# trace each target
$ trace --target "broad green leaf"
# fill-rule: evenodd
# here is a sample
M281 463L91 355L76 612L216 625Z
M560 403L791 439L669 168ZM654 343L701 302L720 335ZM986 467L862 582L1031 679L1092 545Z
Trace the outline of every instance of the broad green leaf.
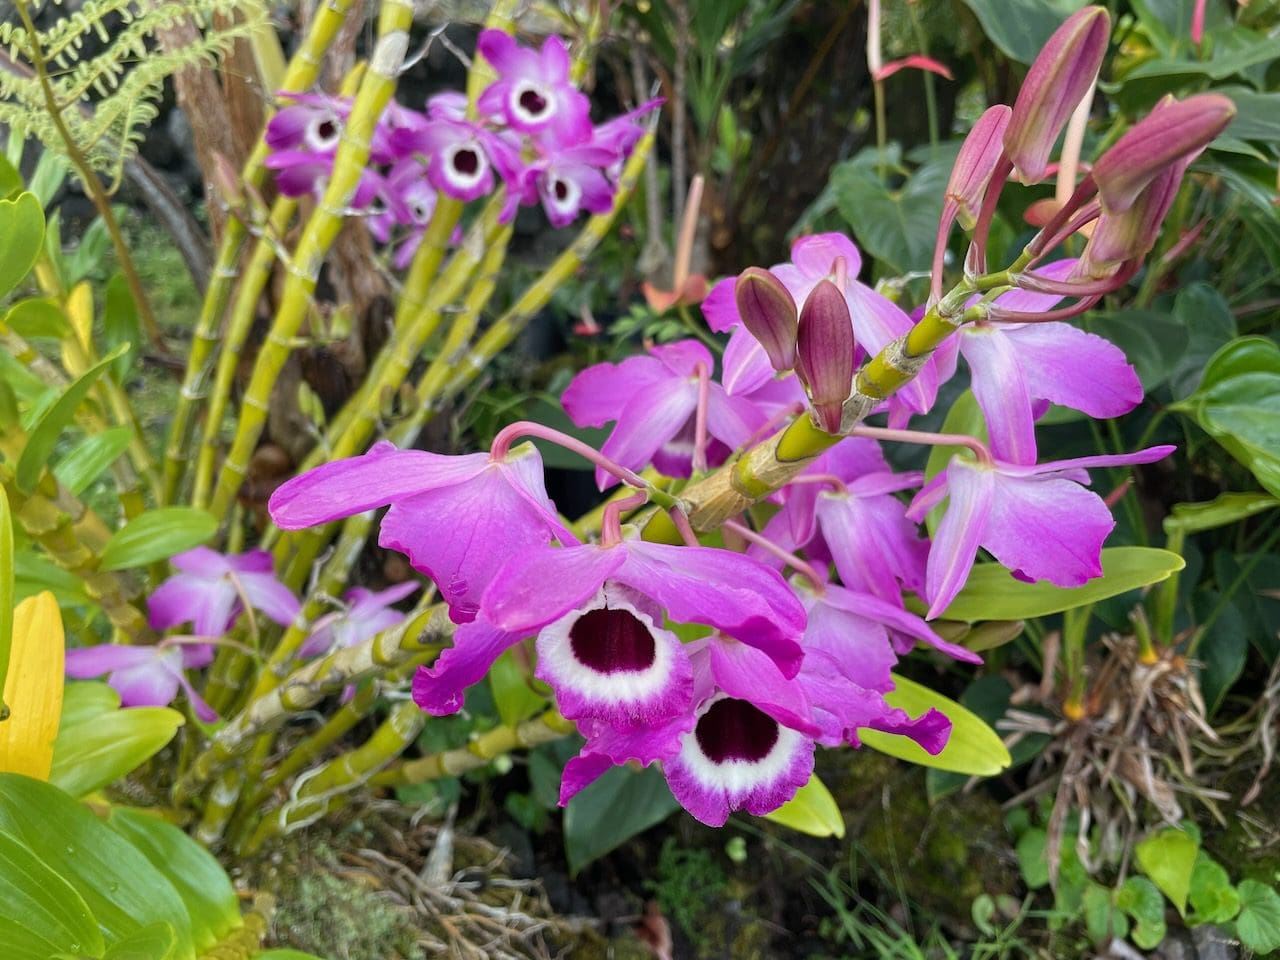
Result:
M123 383L139 352L142 335L139 314L127 281L122 273L116 271L106 285L103 315L103 343L108 350L124 345L126 352L112 365L112 377L118 383Z
M107 683L99 681L80 680L67 682L64 691L60 729L68 729L97 718L101 715L119 709L121 700L119 693Z
M83 581L79 577L40 555L24 549L16 555L14 563L15 583L15 600L21 600L46 590L52 592L62 606L90 606L93 602L86 592Z
M855 234L860 246L895 273L929 268L944 191L950 172L950 164L929 163L917 169L899 190L886 187L877 171L873 150L836 167L831 173L830 188L837 209Z
M137 810L115 807L107 824L127 840L150 861L153 866L168 879L183 900L191 920L193 940L198 952L206 951L242 924L236 893L222 867L214 857L177 827Z
M290 949L274 949L253 954L253 960L324 960L320 958L314 955Z
M1240 897L1224 868L1201 850L1197 857L1193 871L1189 890L1188 901L1193 911L1191 919L1192 923L1206 923L1223 924L1233 919L1240 910Z
M18 461L15 473L18 486L24 493L32 492L59 439L74 417L76 411L98 379L122 351L116 350L90 368L67 388L54 404L44 413L30 434Z
M1210 633L1204 639L1197 651L1197 659L1202 663L1198 675L1204 701L1210 714L1214 713L1243 671L1248 655L1250 632L1236 602L1230 600L1219 614ZM1193 594L1192 605L1195 616L1193 622L1200 623L1217 607L1221 597L1217 591L1202 588ZM1235 595L1239 599L1243 599L1241 590Z
M988 674L976 678L969 684L959 698L960 705L970 710L982 720L993 727L1003 718L1009 707L1013 688L1005 678L998 675ZM969 780L967 776L931 768L926 771L926 791L930 802L934 802L950 793L962 788ZM1015 766L1029 761L1040 753L1049 739L1045 734L1028 734L1010 747L1011 765Z
M1267 93L1259 92L1243 87L1222 87L1214 91L1229 96L1237 107L1237 113L1225 132L1229 135L1245 140L1266 141L1272 143L1280 139L1280 93L1272 92Z
M1135 852L1136 860L1143 871L1173 904L1180 914L1185 915L1185 908L1199 845L1197 840L1179 828L1165 828L1147 837L1136 845Z
M1007 56L1024 64L1031 63L1053 33L1072 12L1084 5L1085 0L963 0L980 21L985 35Z
M23 843L9 833L0 831L0 920L16 924L62 951L100 956L104 948L103 939L93 915L83 899L70 884ZM0 926L0 941L9 946L4 929Z
M1280 500L1270 494L1259 492L1243 493L1223 493L1211 501L1175 504L1163 523L1166 533L1178 532L1189 535L1224 526L1280 506Z
M12 163L8 157L0 156L0 199L12 199L25 188L21 172L13 165L21 160L16 158Z
M612 768L574 797L565 808L563 822L565 848L571 875L576 875L585 865L610 852L633 837L662 821L679 807L659 770L651 765L638 773L624 767Z
M1164 901L1155 885L1144 877L1130 876L1116 893L1116 905L1132 917L1136 923L1131 933L1135 944L1145 950L1153 949L1164 939L1166 931Z
M12 517L7 495L4 489L0 486L0 715L4 714L6 707L3 698L11 658L15 597L15 556Z
M0 774L0 830L8 831L31 848L33 852L77 890L96 919L108 946L155 922L168 922L175 932L174 960L192 960L195 955L187 912L174 888L139 852L70 796L53 786L13 774Z
M159 922L149 925L114 943L108 948L104 956L104 960L168 960L174 955L175 941L174 931L167 923Z
M1119 595L1163 580L1186 565L1179 555L1162 549L1141 547L1113 547L1102 550L1103 575L1078 588L1061 588L1045 581L1027 583L1018 580L998 563L975 564L965 586L942 615L945 619L969 621L984 620L1024 620L1060 612Z
M55 301L45 298L27 298L13 305L4 317L4 324L14 332L27 339L40 337L60 340L71 333L70 326L62 309Z
M1264 956L1280 949L1280 896L1272 886L1247 878L1239 884L1240 911L1236 923L1237 932L1243 945L1260 956Z
M60 460L54 468L55 477L74 496L78 496L94 482L128 447L132 434L130 428L122 426L109 429L85 439L74 449Z
M54 944L35 933L18 921L12 920L0 915L0 942L5 948L5 960L60 960L65 957L69 957L73 960L80 960L80 956L67 953ZM103 954L99 951L81 956L97 958Z
M1230 307L1218 291L1206 283L1196 282L1180 291L1175 299L1173 310L1174 317L1185 330L1184 347L1171 372L1169 385L1175 399L1183 399L1195 391L1207 364L1212 356L1237 335L1237 325Z
M992 776L1011 764L1010 754L997 733L983 720L956 702L915 682L894 674L895 689L884 696L888 705L904 710L912 718L920 717L930 709L936 709L951 720L952 730L946 746L937 756L931 755L908 737L860 727L857 733L864 744L884 753L918 765L974 776Z
M1126 311L1113 314L1090 314L1084 324L1088 332L1102 336L1120 348L1129 362L1134 366L1145 391L1149 393L1169 379L1188 347L1188 332L1186 326L1176 317L1157 311Z
M517 650L511 649L501 655L490 670L488 680L495 705L502 723L507 726L514 727L544 708L547 700L530 685L531 672L522 667L516 657Z
M61 615L55 598L48 592L23 600L13 612L11 649L8 675L3 688L3 701L9 710L9 718L0 723L0 771L17 773L43 780L49 777L61 709L64 680L64 635Z
M1084 890L1082 900L1086 926L1091 939L1097 942L1102 942L1113 936L1124 937L1128 931L1128 923L1123 913L1113 901L1113 891L1093 881L1089 881Z
M171 556L207 542L217 531L219 521L206 511L191 507L165 507L141 513L114 534L103 549L100 569L110 571L139 566Z
M182 713L166 707L135 707L126 709L116 709L61 728L53 750L53 762L49 777L51 782L73 796L84 796L114 781L137 767L166 746L184 721Z
M842 814L834 798L815 773L792 799L779 808L764 816L764 818L810 836L842 838L845 834L845 826Z
M1024 881L1029 889L1035 890L1047 886L1050 878L1046 853L1047 847L1047 835L1044 830L1036 828L1027 831L1020 836L1015 847L1015 852Z
M26 276L40 254L45 224L42 205L35 195L29 192L20 193L14 200L0 200L0 300L8 295Z

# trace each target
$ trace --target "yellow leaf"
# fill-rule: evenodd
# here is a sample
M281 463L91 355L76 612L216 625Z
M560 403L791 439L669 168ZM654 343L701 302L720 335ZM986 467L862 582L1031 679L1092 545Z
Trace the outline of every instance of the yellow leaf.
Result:
M764 818L809 835L819 837L833 836L841 839L845 834L845 826L841 812L832 795L815 773L792 799L781 807L764 816Z
M83 374L85 367L82 357L90 354L92 349L93 305L93 297L92 288L87 281L83 281L75 286L68 295L65 304L65 312L71 324L79 349L75 350L64 343L62 353L63 365L73 377Z
M4 689L4 701L11 711L8 719L0 722L0 771L17 773L43 780L49 777L62 704L64 683L64 631L59 609L53 593L46 591L22 601L14 610L13 641L9 670Z

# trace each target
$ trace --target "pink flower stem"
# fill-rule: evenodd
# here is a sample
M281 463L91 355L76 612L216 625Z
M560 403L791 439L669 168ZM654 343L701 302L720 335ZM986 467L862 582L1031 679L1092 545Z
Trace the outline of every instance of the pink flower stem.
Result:
M166 648L176 646L199 646L210 645L230 648L251 656L256 656L255 651L249 645L224 637L207 637L192 635L173 635L164 638L156 644L158 648Z
M808 579L813 585L818 594L824 592L826 581L817 572L814 567L757 532L735 520L725 520L722 526L749 542L760 547L772 555L779 558L788 566Z
M1090 173L1077 187L1070 197L1033 239L1025 250L1037 258L1051 248L1049 241L1055 238L1062 229L1097 191L1096 183Z
M975 224L971 245L966 258L966 269L977 274L986 273L986 243L999 198L1013 168L1011 160L1002 152L988 183L979 215Z
M692 468L695 474L707 471L707 449L708 443L707 426L710 386L710 374L706 364L699 362L694 369L698 378L698 391L695 415L695 441L692 459Z
M649 500L646 491L640 491L630 496L611 501L605 506L602 518L600 542L602 546L610 546L615 545L621 541L621 514L644 504Z
M930 304L936 303L942 296L943 277L947 245L951 231L958 212L958 204L953 200L946 200L939 223L930 275Z
M895 442L912 443L934 446L962 446L972 451L980 463L988 466L993 464L993 458L988 448L976 438L966 435L937 433L859 425L850 431L850 435Z
M646 492L653 501L666 508L676 505L676 498L656 488L633 471L618 464L584 442L545 425L527 421L518 421L506 427L496 435L490 449L490 458L495 461L505 458L516 440L525 437L532 437L545 440L577 454L625 483Z
M1040 249L1038 253L1034 254L1028 266L1038 263L1048 253L1056 248L1068 238L1090 223L1098 219L1101 214L1101 205L1095 202L1087 205L1076 217L1060 228L1056 234L1048 239L1038 243Z
M997 306L992 306L987 312L987 319L993 322L1016 323L1035 323L1054 322L1072 318L1086 312L1102 299L1102 295L1092 295L1083 298L1070 306L1042 313L1003 310Z
M793 403L780 409L770 416L768 420L750 436L745 444L744 449L754 446L757 441L771 434L779 427L805 411L805 405L801 403Z
M701 546L697 536L691 525L687 515L679 506L668 510L673 523L687 546Z
M792 479L789 484L818 484L829 485L836 491L840 493L847 493L847 487L844 481L834 474L802 474Z

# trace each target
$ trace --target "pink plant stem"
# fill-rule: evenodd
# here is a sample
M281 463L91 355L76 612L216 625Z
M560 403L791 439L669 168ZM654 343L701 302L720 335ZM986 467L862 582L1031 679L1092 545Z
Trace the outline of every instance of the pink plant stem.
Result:
M815 484L830 485L837 493L847 493L847 487L843 480L834 474L802 474L790 480L790 484Z
M999 198L1013 168L1012 162L1003 151L990 179L975 227L969 252L966 258L966 269L977 274L986 273L986 242Z
M708 444L707 425L710 389L710 373L706 364L699 362L696 366L695 371L698 378L698 391L695 415L695 443L692 458L692 469L696 474L707 470L707 448Z
M1112 491L1104 498L1104 502L1109 509L1113 509L1123 498L1134 485L1134 481L1133 477L1127 477Z
M1054 322L1072 318L1086 312L1102 299L1101 294L1086 297L1067 307L1043 313L1002 310L995 306L989 310L987 318L990 322L1009 323L1039 323Z
M966 435L937 433L859 425L850 431L850 435L894 442L911 443L934 446L964 446L973 452L981 464L992 465L993 459L988 448L976 438Z
M1077 186L1071 196L1040 231L1027 247L1027 251L1037 257L1053 247L1046 242L1056 237L1061 230L1098 190L1091 173Z
M688 279L693 245L696 234L704 183L703 175L699 174L692 178L685 200L685 205L675 254L672 292L678 296L682 296Z
M490 458L496 461L505 457L516 440L525 437L532 437L549 441L577 454L625 483L643 490L649 489L650 485L636 473L616 463L586 443L547 426L527 421L518 421L501 430L495 437L490 450Z
M674 507L667 511L681 536L687 546L700 546L699 541L684 510L679 507Z
M1101 206L1097 203L1092 203L1087 206L1072 220L1064 226L1053 236L1043 240L1038 237L1037 242L1039 249L1028 266L1032 266L1039 262L1043 257L1085 226L1099 218L1101 214Z
M647 494L642 491L630 496L608 502L604 509L601 526L601 545L606 546L615 545L621 541L621 514L647 503Z
M947 245L953 224L958 212L958 203L948 199L944 205L938 227L930 276L930 305L941 299L942 293L944 265Z
M754 445L757 441L774 432L774 430L794 417L804 412L805 406L799 402L784 407L777 411L759 428L749 437L744 447L748 448Z
M1023 290L1065 296L1083 297L1101 295L1111 292L1117 288L1116 277L1109 277L1098 280L1060 281L1025 273L1013 275L1013 286Z
M785 564L804 576L812 583L816 591L820 593L825 589L825 579L820 577L814 567L748 527L734 520L725 520L722 526L748 542L760 547L772 555L782 560Z

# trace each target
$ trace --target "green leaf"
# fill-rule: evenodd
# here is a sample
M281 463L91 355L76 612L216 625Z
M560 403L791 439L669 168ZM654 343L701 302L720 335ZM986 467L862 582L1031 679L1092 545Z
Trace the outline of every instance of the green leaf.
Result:
M15 557L12 518L7 495L4 489L0 486L0 716L7 708L3 701L13 642L13 615L15 604Z
M1175 504L1163 523L1166 533L1179 532L1189 535L1225 526L1280 506L1280 499L1267 493L1251 492L1247 493L1223 493L1211 501Z
M62 309L55 301L44 298L27 298L13 305L4 318L4 324L24 338L48 338L60 340L71 335L71 327Z
M125 353L112 366L112 377L118 383L123 383L139 351L142 340L142 332L138 311L126 279L122 273L116 271L106 285L103 319L103 341L108 350L124 345Z
M75 888L97 920L107 946L133 935L153 922L166 922L173 928L176 942L175 960L192 960L195 955L186 909L170 883L152 867L142 855L77 802L56 787L15 774L0 774L0 829L11 833Z
M1198 675L1202 694L1209 713L1214 713L1241 674L1247 661L1250 633L1235 602L1229 602L1219 615L1210 634L1206 636L1197 651L1197 659L1203 662ZM1220 597L1218 591L1200 590L1194 596L1193 608L1197 616L1193 622L1199 622L1217 607Z
M679 807L659 770L651 765L638 773L624 767L612 768L574 797L565 808L563 822L565 848L571 875L576 875L585 865L610 852L633 837L662 821Z
M978 18L987 37L1007 56L1024 64L1030 64L1054 32L1070 14L1084 5L1085 0L963 0Z
M127 774L158 752L171 741L178 727L184 723L183 714L166 707L136 707L125 709L116 709L73 723L62 723L55 741L50 782L76 797L87 795Z
M15 558L15 602L45 590L52 591L61 606L91 606L93 602L86 592L83 581L74 574L58 566L44 557L28 551L21 551Z
M36 261L41 251L45 224L42 205L35 195L29 192L20 193L15 200L0 200L0 300L8 295L26 276Z
M792 799L779 808L765 815L766 819L810 836L842 838L845 834L845 826L842 814L833 796L817 775L813 774L809 780Z
M75 960L80 960L80 956L63 951L59 947L28 929L20 922L0 916L0 943L6 947L5 960L60 960L65 957ZM101 957L101 950L93 954L86 954L81 956Z
M243 926L236 893L222 867L212 855L178 828L158 818L133 809L117 807L112 810L108 825L132 844L173 885L186 907L191 920L193 940L198 952L207 951L234 930Z
M100 569L108 571L140 566L157 560L164 559L206 542L217 533L218 520L206 511L191 507L164 507L140 514L113 535L104 548L101 557Z
M168 960L174 955L175 941L174 931L168 923L157 922L148 925L111 945L104 955L104 960Z
M1149 393L1169 379L1188 348L1188 329L1178 318L1156 311L1125 311L1112 314L1089 314L1085 324L1087 331L1101 336L1118 346L1136 370L1145 391Z
M1179 828L1165 828L1137 843L1135 854L1138 863L1143 871L1168 898L1181 914L1185 915L1185 908L1199 845L1197 840Z
M60 728L71 727L96 719L101 715L119 709L121 700L119 693L107 683L99 681L68 681L64 689L64 697L60 720Z
M97 922L87 904L70 884L23 843L7 832L0 832L0 921L9 921L65 952L100 956L105 946ZM0 939L7 947L11 941L4 936L4 928L0 926Z
M869 150L833 169L830 179L830 187L837 210L853 231L862 247L896 274L929 268L945 187L950 174L950 164L934 162L920 166L900 189L892 190L885 186L876 168L876 150Z
M531 688L529 671L522 667L516 658L517 651L513 649L505 652L497 659L490 670L488 678L491 691L498 714L504 725L514 727L544 708L547 699Z
M1271 144L1280 139L1280 93L1262 93L1243 87L1221 87L1213 92L1226 94L1235 104L1238 111L1224 133L1244 140L1266 141Z
M18 161L17 157L12 163L8 157L0 156L0 199L12 199L24 190L24 183L21 173L13 164Z
M959 698L959 703L994 728L1009 708L1013 688L1003 676L989 674L975 678L966 688ZM963 787L969 781L967 776L930 768L926 773L926 792L931 803ZM1010 749L1011 765L1015 766L1031 760L1041 752L1049 738L1042 734L1029 734L1016 742ZM968 646L967 636L964 644Z
M272 950L264 951L253 954L253 960L325 960L314 955L290 949L274 949Z
M1028 888L1034 890L1042 888L1049 884L1049 871L1046 853L1047 847L1047 835L1044 830L1036 828L1026 831L1018 840L1015 851L1023 878Z
M983 720L956 702L915 682L894 674L895 689L884 697L889 705L903 710L914 719L932 709L937 709L951 720L952 730L946 746L937 756L931 755L909 737L863 728L858 729L858 736L865 745L902 760L924 766L972 776L990 776L998 773L1011 763L1009 752L996 732Z
M1188 900L1193 910L1191 924L1211 923L1216 924L1227 923L1235 917L1241 906L1240 897L1224 868L1201 850L1197 857L1191 879Z
M78 496L86 489L128 448L132 434L130 428L122 426L109 429L85 439L74 449L60 460L54 468L54 474L62 485L74 496Z
M1062 588L1044 581L1029 584L1018 580L998 563L975 564L965 586L942 615L946 619L967 621L986 620L1024 620L1060 612L1119 595L1163 580L1186 565L1183 559L1175 553L1163 549L1140 547L1113 547L1102 550L1103 575L1078 588Z
M1166 932L1164 900L1155 885L1145 878L1130 875L1118 890L1116 896L1116 905L1132 917L1136 923L1131 934L1136 945L1145 950L1153 949L1164 939Z
M16 479L19 489L28 494L33 491L50 456L64 431L71 422L78 408L100 376L123 351L116 350L90 368L67 388L54 404L44 413L30 434L16 466Z
M1194 391L1210 358L1237 335L1237 326L1229 305L1218 291L1206 283L1196 282L1180 291L1175 299L1173 313L1175 318L1185 330L1184 347L1170 374L1170 388L1176 400L1185 398Z
M1280 949L1280 897L1272 886L1248 878L1239 884L1240 911L1235 927L1243 945L1261 956Z
M1123 913L1117 907L1113 901L1113 891L1093 881L1088 881L1083 893L1082 902L1087 931L1094 942L1101 942L1113 936L1123 936L1127 933L1128 925Z

